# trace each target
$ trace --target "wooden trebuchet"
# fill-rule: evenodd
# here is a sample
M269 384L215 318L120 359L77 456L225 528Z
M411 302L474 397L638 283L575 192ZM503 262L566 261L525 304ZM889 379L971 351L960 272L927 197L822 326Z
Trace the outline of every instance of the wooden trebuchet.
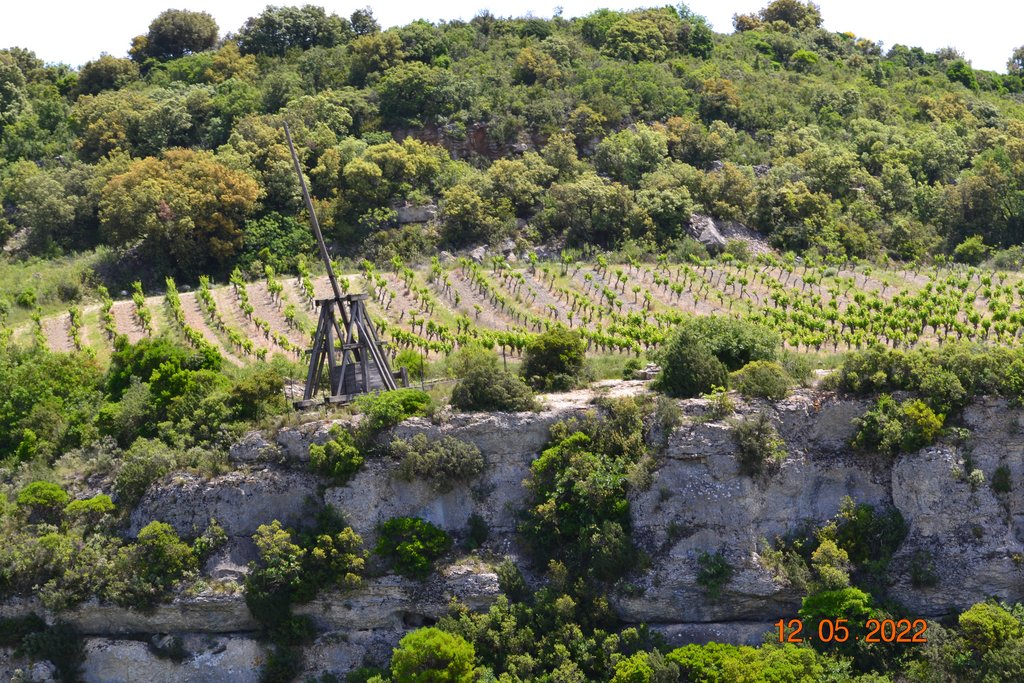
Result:
M365 305L368 294L353 294L343 295L332 266L287 124L284 130L312 227L332 287L333 297L315 300L320 314L310 354L309 366L302 400L292 403L297 408L307 408L320 402L316 397L321 388L323 374L326 365L328 392L323 401L330 403L345 403L362 393L391 390L408 384L407 370L403 367L397 373L391 369L385 343L381 342Z

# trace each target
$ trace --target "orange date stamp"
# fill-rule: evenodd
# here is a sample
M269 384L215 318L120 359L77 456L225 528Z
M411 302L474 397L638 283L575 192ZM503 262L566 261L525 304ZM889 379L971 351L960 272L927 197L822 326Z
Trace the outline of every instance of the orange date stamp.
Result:
M872 643L919 644L928 642L925 636L928 626L924 619L867 619L862 632L851 633L851 627L845 618L823 619L818 622L816 634L810 629L806 629L802 619L794 618L789 620L781 619L775 623L779 636L779 643L800 643L813 640L824 643L844 643L850 640Z

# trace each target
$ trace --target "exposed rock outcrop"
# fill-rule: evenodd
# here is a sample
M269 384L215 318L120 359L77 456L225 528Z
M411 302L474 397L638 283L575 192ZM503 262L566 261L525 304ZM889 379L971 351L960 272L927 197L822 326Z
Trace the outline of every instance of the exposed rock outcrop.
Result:
M150 489L132 514L128 533L133 536L150 521L157 520L171 524L179 535L194 536L202 532L214 517L230 537L250 537L260 525L276 519L287 525L300 522L312 504L319 503L318 483L314 476L306 472L268 466L262 469L235 471L210 480L186 473L180 473Z
M231 681L237 683L255 682L260 680L260 668L266 656L265 647L252 638L225 636L187 635L180 638L183 651L181 661L176 661L166 655L160 656L148 643L136 640L118 640L98 638L88 640L85 649L85 664L82 671L82 680L88 683L108 683L114 681L136 681L198 683L213 681Z
M978 400L964 411L963 422L971 430L969 467L981 470L984 483L964 472L966 449L951 441L893 459L850 451L854 422L872 403L803 389L784 401L741 403L740 416L767 411L787 445L788 456L776 472L755 479L739 473L731 422L706 419L707 401L681 401L682 424L666 435L655 424L648 435L656 461L651 486L631 499L633 538L651 559L648 567L628 578L628 586L610 598L614 609L625 622L650 622L672 645L719 640L757 644L776 619L795 614L800 595L765 567L759 554L764 541L823 524L836 514L844 498L901 511L909 532L889 566L890 593L914 615L932 617L953 613L991 595L1010 601L1024 600L1024 488L996 494L988 483L999 466L1008 467L1013 483L1024 481L1024 411L999 400ZM643 390L643 382L620 382L597 389L547 397L544 410L534 413L453 415L437 424L423 418L409 419L383 436L381 442L423 434L432 440L448 436L476 444L487 462L482 474L441 494L425 481L406 481L397 476L398 463L386 457L372 458L346 486L329 486L308 472L308 446L328 440L332 422L313 422L280 430L273 439L251 434L232 450L232 460L245 468L208 481L189 474L175 474L151 488L131 517L131 534L153 519L165 520L183 535L198 533L213 516L223 525L232 541L209 561L204 571L214 579L240 580L253 554L250 537L259 525L275 520L297 525L308 513L307 501L335 506L371 548L380 522L399 515L420 516L460 537L474 513L486 521L490 534L487 549L496 555L516 552L516 525L526 501L530 465L547 443L551 424L589 411L596 394L631 395ZM91 602L61 616L87 636L86 680L247 680L266 655L252 635L256 628L241 595L181 597L146 614ZM383 662L404 632L442 617L453 597L473 609L486 609L500 594L495 568L475 555L453 559L423 583L389 575L366 580L362 588L348 593L326 592L294 612L311 617L321 635L306 651L307 673L343 673L366 662ZM700 552L722 551L735 572L716 600L697 583ZM184 633L186 658L178 663L158 657L140 634ZM934 566L935 585L913 585L910 568L924 557ZM42 611L35 600L0 604L0 617ZM0 671L16 664L0 652Z

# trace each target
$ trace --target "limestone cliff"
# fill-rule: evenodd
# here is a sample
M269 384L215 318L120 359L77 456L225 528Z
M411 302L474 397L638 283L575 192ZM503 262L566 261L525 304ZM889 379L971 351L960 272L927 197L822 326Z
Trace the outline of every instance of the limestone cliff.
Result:
M858 502L896 507L910 528L888 571L890 593L918 616L935 617L963 609L990 594L1011 601L1024 600L1024 490L996 494L987 483L999 465L1008 466L1014 483L1024 481L1024 412L997 399L974 402L962 417L972 436L960 445L942 444L894 459L855 453L848 447L853 421L871 402L804 390L776 404L741 404L740 413L768 410L786 443L789 455L776 473L756 479L739 474L730 423L704 420L705 401L682 401L683 422L668 435L653 426L648 435L656 461L651 485L630 501L634 539L650 558L650 567L629 577L611 603L623 621L652 623L674 643L713 640L756 643L773 622L799 608L798 594L762 565L758 553L763 541L832 519L846 495ZM282 429L274 436L251 434L231 451L236 470L207 482L188 475L170 475L149 491L131 517L130 534L154 519L170 522L181 534L193 534L215 516L229 535L229 543L204 568L212 585L229 586L243 575L255 552L250 538L257 526L275 519L297 525L319 504L335 505L370 547L378 524L397 515L420 516L462 538L473 513L486 520L491 534L484 551L453 556L424 583L387 575L368 579L360 590L345 594L327 593L296 611L311 616L323 634L305 655L309 672L344 672L366 661L383 661L404 631L439 618L453 597L475 609L486 608L498 594L494 560L519 553L515 528L527 494L523 483L554 422L589 411L597 394L626 395L644 391L643 383L625 382L548 398L545 408L537 413L452 415L436 423L420 418L408 420L381 438L453 436L477 445L487 461L483 474L440 496L424 482L400 480L390 459L373 459L345 486L331 487L308 472L308 445L326 440L331 423L314 422ZM86 680L252 680L265 652L252 635L255 626L239 593L207 591L196 597L182 596L146 615L90 603L63 617L88 636ZM711 599L696 582L698 553L721 550L736 571L718 599ZM921 550L933 557L938 582L919 589L910 584L909 562ZM150 640L161 634L181 634L188 656L179 664L157 656ZM962 461L967 453L987 480L981 486L964 478ZM32 600L2 605L3 616L40 610ZM15 665L0 654L0 674Z

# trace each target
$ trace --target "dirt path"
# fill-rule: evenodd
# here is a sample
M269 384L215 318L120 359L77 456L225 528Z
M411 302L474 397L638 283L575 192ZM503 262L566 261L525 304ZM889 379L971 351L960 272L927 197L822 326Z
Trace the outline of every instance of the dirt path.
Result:
M194 292L180 294L181 304L186 324L197 331L212 345L218 350L225 359L236 365L243 365L243 361L231 351L226 348L215 331L209 326L205 315Z
M213 299L222 318L227 325L240 331L243 336L251 340L256 348L267 349L268 353L280 352L288 353L275 343L247 317L241 309L238 299L232 287L224 287L211 290ZM255 312L255 305L252 300L253 287L251 285L246 288Z
M147 335L136 315L134 303L130 301L118 301L113 304L111 311L114 317L115 327L119 335L123 335L127 337L129 342L134 344Z
M249 285L247 289L250 302L253 307L255 316L269 322L273 330L284 333L290 342L302 348L309 345L309 339L298 329L290 328L283 314L284 307L291 302L285 297L279 307L272 300L265 282L257 282ZM296 308L300 307L296 304Z
M495 330L503 330L512 327L526 327L526 325L515 322L511 316L500 311L491 304L489 299L479 293L461 273L458 269L453 269L450 280L453 292L458 292L460 297L460 308L475 324ZM474 303L482 308L478 314L474 307Z
M41 321L42 331L46 339L46 345L51 351L66 352L75 350L71 337L70 330L70 316L67 312L54 317L44 318Z

